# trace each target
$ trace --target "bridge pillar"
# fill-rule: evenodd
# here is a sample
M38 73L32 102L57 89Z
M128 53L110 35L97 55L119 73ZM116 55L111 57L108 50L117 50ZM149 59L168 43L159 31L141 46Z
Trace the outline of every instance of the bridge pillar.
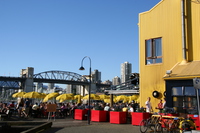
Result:
M49 93L54 92L55 92L55 86L54 85L56 84L52 83L48 83L48 87Z
M32 67L27 67L27 69L22 69L21 72L21 77L26 77L26 80L24 86L24 90L25 92L29 92L33 91L33 87L34 89L33 84L33 80L34 68Z
M96 94L97 90L96 84L92 83L91 84L91 93Z
M38 92L43 93L43 83L39 82L37 84L36 82L35 90L34 91Z
M83 86L80 86L79 91L80 89L79 94L81 94L83 96L85 96L85 85L81 85Z

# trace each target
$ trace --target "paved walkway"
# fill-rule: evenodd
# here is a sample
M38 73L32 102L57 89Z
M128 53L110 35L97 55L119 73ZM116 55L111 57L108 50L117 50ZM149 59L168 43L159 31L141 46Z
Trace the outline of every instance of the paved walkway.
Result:
M90 122L90 125L88 125L88 121L75 120L68 118L70 119L65 118L67 119L56 119L55 121L51 121L53 122L52 128L47 130L41 133L82 133L80 132L85 133L140 133L139 128L139 126L134 126L130 124L112 124L108 122Z
M35 121L35 122L39 121L39 122L43 121L52 122L52 126L51 128L44 131L39 132L42 133L82 133L80 132L85 133L140 133L139 128L139 126L134 126L130 124L112 124L108 122L90 122L90 125L88 125L88 121L86 120L75 120L70 117L66 117L68 118L56 118L54 122L54 119L48 120L46 119L48 118L37 118L17 119L13 119L13 121Z

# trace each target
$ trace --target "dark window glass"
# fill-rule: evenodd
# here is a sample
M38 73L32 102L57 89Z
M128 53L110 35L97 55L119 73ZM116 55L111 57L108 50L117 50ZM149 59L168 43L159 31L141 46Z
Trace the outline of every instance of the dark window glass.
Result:
M172 90L173 101L173 105L177 112L181 113L196 114L198 113L197 106L196 90L195 89L193 86L183 86L181 87L173 87Z
M194 87L185 87L184 94L184 95L195 96L196 94L196 89L195 91Z

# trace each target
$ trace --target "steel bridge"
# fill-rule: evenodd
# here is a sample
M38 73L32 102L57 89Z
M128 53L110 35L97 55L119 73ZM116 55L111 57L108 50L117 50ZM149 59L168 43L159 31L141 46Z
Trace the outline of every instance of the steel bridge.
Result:
M64 84L79 85L89 85L89 82L87 78L79 74L73 72L63 71L47 71L43 72L36 74L33 75L33 82L50 83ZM27 78L26 76L19 77L1 76L0 77L0 89L4 88L9 89L16 89L23 88L22 84L23 85ZM108 87L111 85L105 84L101 84L97 83L96 86L101 87Z

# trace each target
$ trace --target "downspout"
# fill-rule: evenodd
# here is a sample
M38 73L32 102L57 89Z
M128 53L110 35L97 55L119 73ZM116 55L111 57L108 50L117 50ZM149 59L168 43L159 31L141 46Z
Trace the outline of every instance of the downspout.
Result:
M181 3L181 8L182 12L181 10L182 16L181 14L182 20L182 51L183 59L181 63L182 64L183 64L187 63L186 52L186 38L185 23L185 0L182 0Z

